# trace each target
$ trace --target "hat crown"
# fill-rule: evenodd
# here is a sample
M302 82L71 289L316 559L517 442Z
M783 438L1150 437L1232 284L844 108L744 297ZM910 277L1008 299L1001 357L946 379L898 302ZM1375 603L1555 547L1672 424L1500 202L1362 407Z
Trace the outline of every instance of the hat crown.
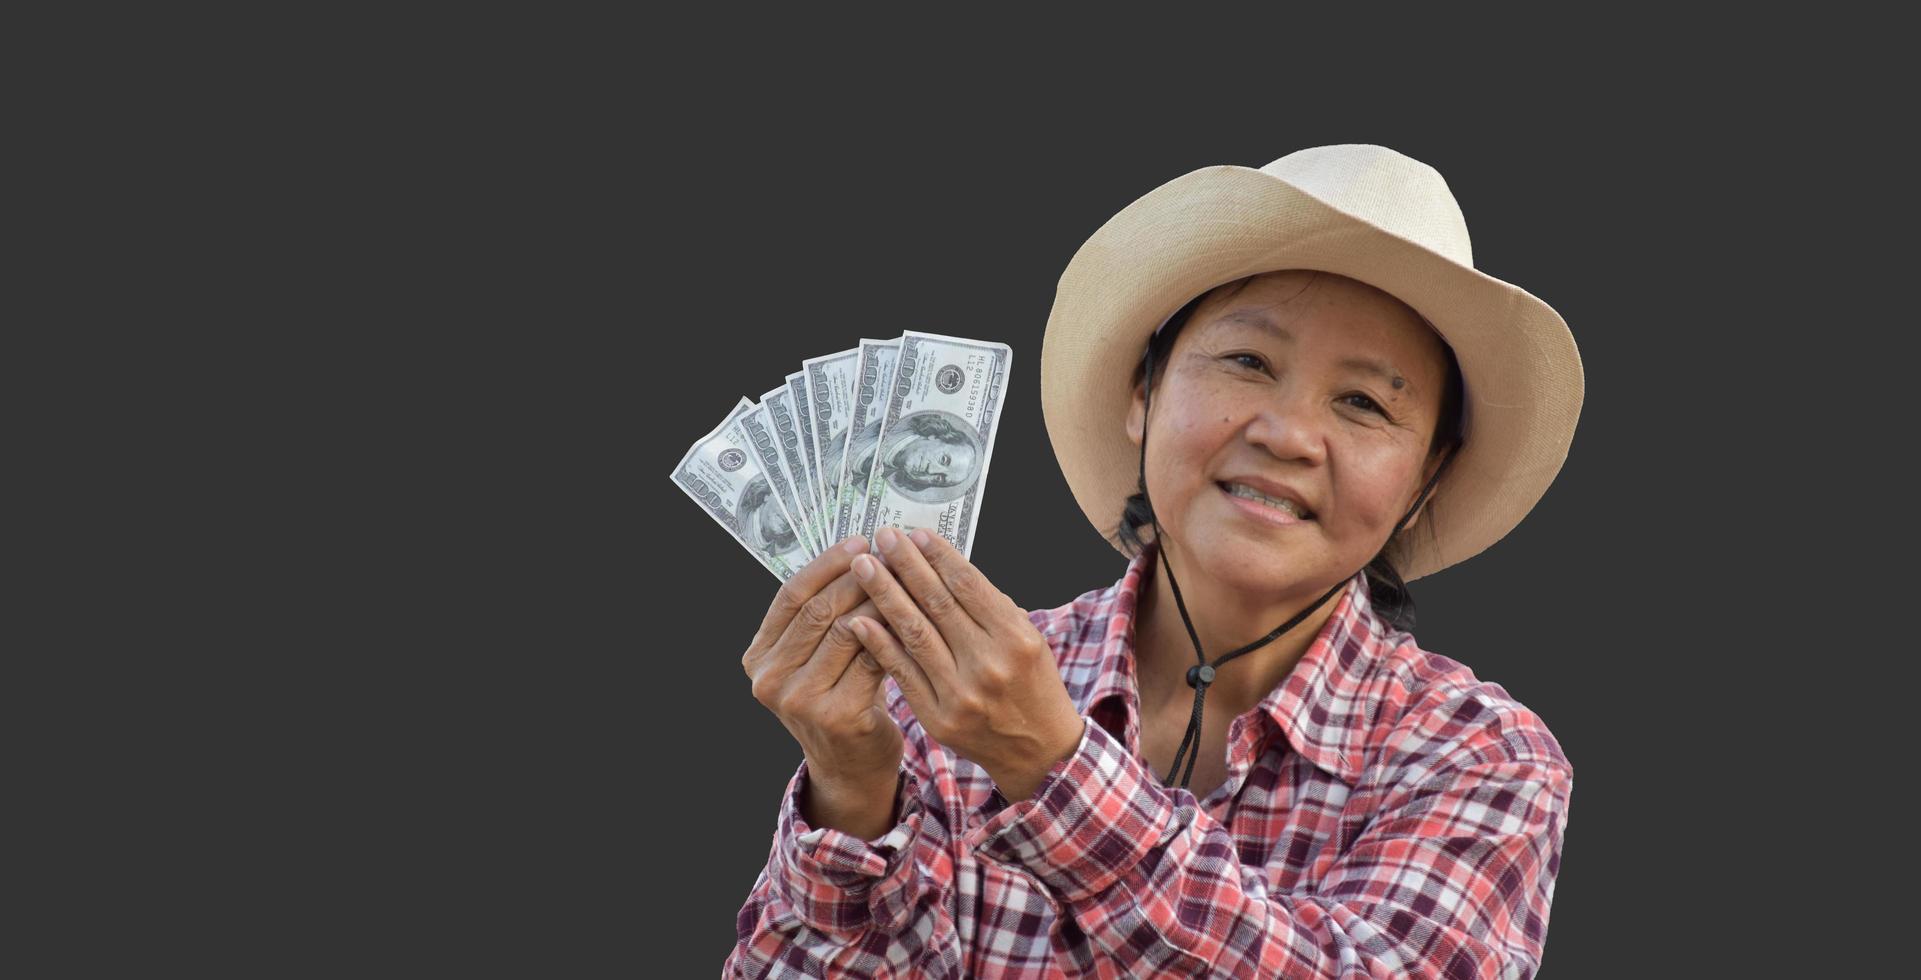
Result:
M1472 267L1471 243L1462 210L1437 169L1382 145L1344 144L1306 148L1289 154L1259 168L1331 206L1465 266Z

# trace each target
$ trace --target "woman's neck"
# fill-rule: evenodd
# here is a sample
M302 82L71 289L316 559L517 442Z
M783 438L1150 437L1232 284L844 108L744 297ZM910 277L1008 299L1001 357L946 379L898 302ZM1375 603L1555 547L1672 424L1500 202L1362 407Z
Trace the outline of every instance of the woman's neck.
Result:
M1150 554L1135 614L1135 653L1142 712L1147 716L1192 708L1193 690L1186 682L1188 670L1199 663L1158 554ZM1237 594L1184 565L1179 555L1167 556L1181 585L1181 594L1208 663L1262 637L1300 612L1326 589L1325 585L1311 595L1269 599ZM1286 677L1322 630L1341 598L1337 592L1300 623L1275 639L1218 667L1206 703L1215 710L1224 705L1237 715L1257 704Z

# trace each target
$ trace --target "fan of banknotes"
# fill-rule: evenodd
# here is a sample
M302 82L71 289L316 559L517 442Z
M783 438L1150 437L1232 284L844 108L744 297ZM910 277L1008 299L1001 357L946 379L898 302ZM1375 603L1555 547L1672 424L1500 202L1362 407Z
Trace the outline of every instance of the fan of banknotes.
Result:
M690 447L671 473L674 482L783 582L826 548L856 532L870 541L878 527L929 528L969 559L1012 358L1009 345L908 330L893 340L861 339L856 348L810 359L756 403L743 396L724 421Z

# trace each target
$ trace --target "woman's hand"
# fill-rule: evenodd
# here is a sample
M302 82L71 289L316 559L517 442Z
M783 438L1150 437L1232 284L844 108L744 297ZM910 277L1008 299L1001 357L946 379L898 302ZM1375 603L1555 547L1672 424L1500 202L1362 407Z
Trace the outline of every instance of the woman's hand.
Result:
M884 790L891 801L903 753L903 733L888 711L882 681L887 674L860 654L863 647L848 627L849 611L875 616L876 610L847 568L852 559L866 549L865 539L854 535L824 552L782 584L742 660L755 699L774 713L802 747L813 779L848 797L856 790Z
M852 558L852 570L892 631L861 617L851 617L861 643L896 680L928 736L986 769L1007 798L1016 802L1034 796L1052 766L1077 750L1086 722L1067 693L1052 649L1025 612L1002 593L944 539L921 528L910 537L886 526L876 531L875 544L886 566L869 554Z

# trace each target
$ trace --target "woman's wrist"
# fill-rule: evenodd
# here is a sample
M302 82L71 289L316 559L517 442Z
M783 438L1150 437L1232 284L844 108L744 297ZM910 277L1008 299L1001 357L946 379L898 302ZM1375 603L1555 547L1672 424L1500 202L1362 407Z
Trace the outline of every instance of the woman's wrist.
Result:
M1018 764L993 768L986 767L996 786L1009 801L1018 802L1033 798L1056 765L1072 756L1078 749L1085 734L1086 716L1076 714L1075 720L1040 750Z
M800 801L802 816L810 826L833 829L869 841L884 835L896 822L900 775L897 769L884 778L853 779L815 773L810 770Z

